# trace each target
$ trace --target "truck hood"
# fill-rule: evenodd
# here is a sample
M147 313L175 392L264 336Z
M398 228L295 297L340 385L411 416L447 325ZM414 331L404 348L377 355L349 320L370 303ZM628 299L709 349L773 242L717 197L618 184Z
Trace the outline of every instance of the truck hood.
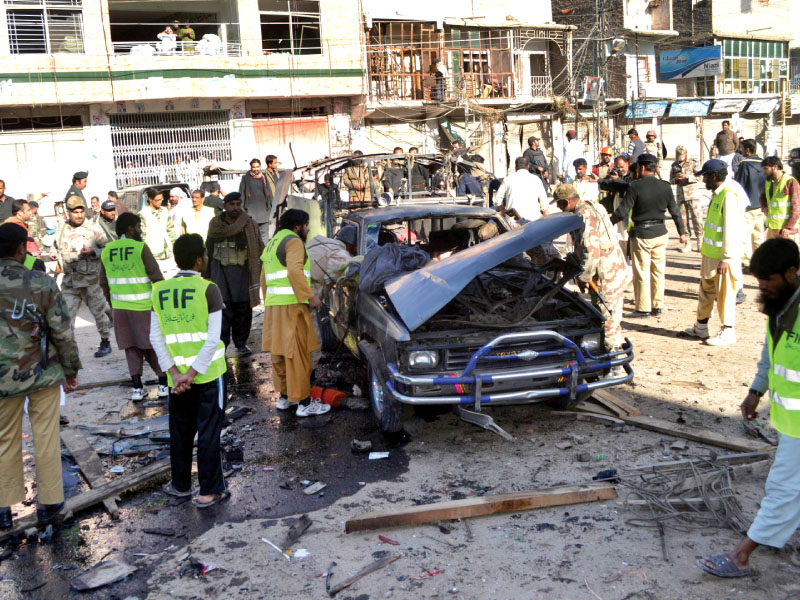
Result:
M444 307L454 298L477 276L537 246L554 240L562 235L583 227L580 217L567 213L559 213L538 220L484 242L415 271L401 275L387 282L385 289L397 312L410 331L414 331Z

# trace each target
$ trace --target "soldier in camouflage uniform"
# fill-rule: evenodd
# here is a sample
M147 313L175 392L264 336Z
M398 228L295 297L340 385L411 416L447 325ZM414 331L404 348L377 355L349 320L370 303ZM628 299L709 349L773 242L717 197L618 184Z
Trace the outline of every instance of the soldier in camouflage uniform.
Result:
M81 366L66 304L55 281L45 273L26 269L22 263L25 256L26 232L15 224L0 225L0 325L3 329L0 339L0 530L12 526L11 506L25 500L25 493L21 443L23 411L26 397L30 400L28 411L35 444L36 478L39 523L44 524L53 519L63 505L64 495L62 479L59 427L60 384L68 393L77 387L76 375Z
M43 238L46 233L46 228L43 219L38 213L39 206L36 201L31 201L28 203L31 210L31 216L28 222L28 226L29 234L37 245L41 251L44 247Z
M702 244L704 223L699 207L699 198L698 181L694 174L698 170L697 161L689 158L686 148L681 145L676 148L676 160L672 165L670 175L670 183L676 186L677 192L675 196L679 210L686 212L686 227L691 237L693 233L695 240L695 249L698 253ZM685 252L691 252L691 240L678 251Z
M645 153L651 154L657 158L656 172L655 173L658 178L661 179L660 169L661 165L661 158L662 154L661 149L661 143L657 139L657 133L653 130L649 130L646 134L646 140L644 145L645 149Z
M111 351L109 336L111 324L109 316L110 310L99 283L100 261L100 253L105 244L109 241L95 223L87 221L85 204L78 196L71 196L66 203L68 221L60 224L55 236L55 252L64 276L62 282L62 290L72 322L73 328L81 303L85 303L95 319L101 339L100 347L94 356L98 358L108 355Z
M610 351L618 349L623 343L621 323L624 293L632 281L631 273L618 242L617 231L604 208L597 202L582 200L573 186L568 184L564 184L555 189L554 196L561 211L571 212L581 217L584 223L584 230L572 233L576 257L581 261L584 270L578 277L580 283L589 285L593 292L592 299L606 319L604 327L606 349ZM602 299L605 304L599 302L596 296Z

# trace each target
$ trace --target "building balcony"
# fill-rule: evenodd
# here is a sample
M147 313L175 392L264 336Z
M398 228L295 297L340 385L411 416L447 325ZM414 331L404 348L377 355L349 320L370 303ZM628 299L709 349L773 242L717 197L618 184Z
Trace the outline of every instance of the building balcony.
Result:
M112 48L115 55L126 54L139 57L159 56L178 57L219 56L237 57L242 55L241 43L232 40L238 40L239 28L238 23L186 23L195 39L185 35L180 40L171 29L171 24L135 23L111 23ZM161 29L153 36L153 30Z

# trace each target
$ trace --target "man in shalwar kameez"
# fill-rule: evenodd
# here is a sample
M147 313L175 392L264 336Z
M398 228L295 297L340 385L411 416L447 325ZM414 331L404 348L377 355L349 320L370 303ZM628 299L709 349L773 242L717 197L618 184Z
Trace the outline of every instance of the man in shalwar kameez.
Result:
M278 230L267 244L261 256L263 267L265 293L264 298L265 310L262 349L271 353L273 377L273 385L280 395L276 405L279 410L285 410L297 405L296 413L298 417L322 415L330 411L330 406L310 397L312 364L311 352L318 349L318 343L312 326L310 309L319 309L323 304L312 292L310 284L310 260L305 248L305 243L309 230L309 214L302 210L290 209L283 214L278 223Z

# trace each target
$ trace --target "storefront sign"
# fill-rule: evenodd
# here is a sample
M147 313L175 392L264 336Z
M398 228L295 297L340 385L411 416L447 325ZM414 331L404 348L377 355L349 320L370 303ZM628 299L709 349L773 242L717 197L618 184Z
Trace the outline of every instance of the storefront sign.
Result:
M769 114L774 110L778 104L779 100L775 97L770 99L761 99L753 100L747 109L746 113Z
M707 115L711 104L711 100L678 100L672 102L669 112L669 117L699 117Z
M737 113L743 111L748 101L745 99L732 99L728 100L716 100L711 112L714 113Z
M680 50L663 52L660 53L660 79L664 81L668 80L712 76L722 73L722 46L706 46L695 48L685 48Z
M656 117L662 117L666 112L668 101L650 101L648 102L636 102L633 104L629 104L626 111L626 118L644 119Z

